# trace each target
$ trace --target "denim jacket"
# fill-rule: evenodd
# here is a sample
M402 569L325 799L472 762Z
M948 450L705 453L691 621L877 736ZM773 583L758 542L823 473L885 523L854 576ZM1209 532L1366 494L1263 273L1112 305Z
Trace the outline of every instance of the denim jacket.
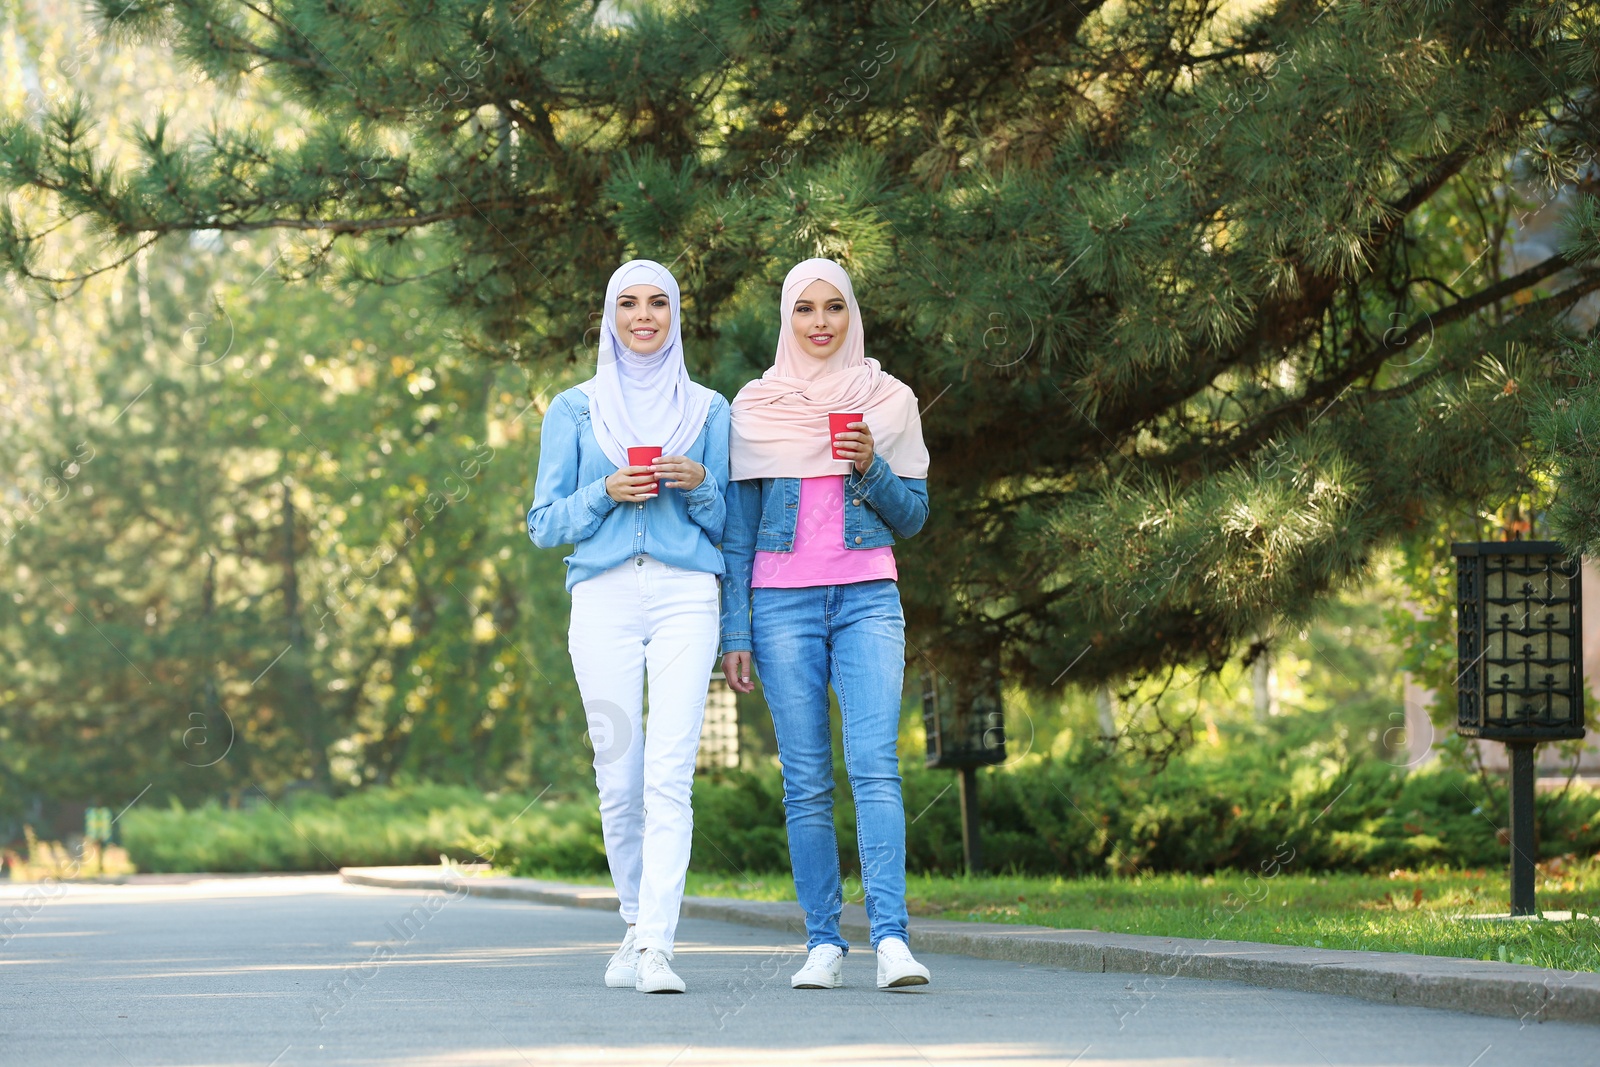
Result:
M706 467L706 478L692 491L661 487L658 496L642 504L621 504L607 494L603 480L619 469L601 450L591 426L589 399L581 389L571 388L556 396L543 421L534 503L526 516L530 539L541 549L572 543L576 550L565 558L568 589L635 556L646 555L674 566L721 575L725 570L719 545L727 512L724 497L729 475L728 457L729 405L721 395L713 397L704 428L686 454Z
M750 599L755 552L792 552L798 521L800 478L775 478L731 482L727 491L727 513L722 545L726 571L722 597L721 634L722 653L751 650ZM865 549L892 546L896 537L911 537L920 531L930 513L925 479L898 478L881 456L876 456L865 474L858 474L852 466L845 477L844 540L846 549Z

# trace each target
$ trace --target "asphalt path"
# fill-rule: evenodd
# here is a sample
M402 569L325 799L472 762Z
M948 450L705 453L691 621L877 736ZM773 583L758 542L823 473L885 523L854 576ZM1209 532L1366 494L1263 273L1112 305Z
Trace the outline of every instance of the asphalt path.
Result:
M864 946L847 957L842 990L794 991L787 986L802 949L774 931L709 921L685 921L679 930L676 967L690 988L684 996L651 996L603 987L601 971L623 928L613 913L455 895L349 886L332 876L212 878L123 886L0 886L0 1065L246 1065L252 1067L347 1064L673 1067L769 1065L1182 1065L1552 1067L1600 1065L1600 1026L1530 1023L1197 979L1154 980L949 956L922 955L935 980L921 992L878 991L872 953Z

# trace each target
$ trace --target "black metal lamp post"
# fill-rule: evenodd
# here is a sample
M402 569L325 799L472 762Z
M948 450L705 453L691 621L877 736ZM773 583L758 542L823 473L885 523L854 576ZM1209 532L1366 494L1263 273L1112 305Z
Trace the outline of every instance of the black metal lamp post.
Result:
M980 836L976 768L1005 762L1006 755L1003 711L998 675L989 671L978 671L981 681L964 683L930 671L922 675L923 718L927 741L926 767L952 769L959 771L964 862L970 874L983 870Z
M1585 734L1581 649L1581 562L1557 542L1459 542L1451 547L1457 560L1458 694L1458 732L1464 736L1506 743L1511 767L1511 915L1535 915L1534 749L1538 743L1582 738Z

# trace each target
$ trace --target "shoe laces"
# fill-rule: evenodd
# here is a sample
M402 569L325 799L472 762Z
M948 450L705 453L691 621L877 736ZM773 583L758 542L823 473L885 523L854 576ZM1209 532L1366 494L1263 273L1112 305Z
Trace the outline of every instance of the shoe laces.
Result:
M810 950L805 967L831 966L834 961L842 957L843 953L839 946L832 944L823 944Z
M663 953L655 949L642 950L638 966L641 973L653 973L670 970L667 960Z
M897 963L910 961L914 959L908 947L904 942L897 939L886 939L879 944L877 951L878 955L888 961Z
M610 965L615 965L626 961L630 953L636 951L633 943L634 937L631 929L611 958Z

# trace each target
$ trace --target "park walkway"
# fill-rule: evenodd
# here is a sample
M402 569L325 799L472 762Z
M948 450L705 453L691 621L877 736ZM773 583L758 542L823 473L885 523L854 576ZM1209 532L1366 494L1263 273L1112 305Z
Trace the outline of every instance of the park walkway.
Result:
M926 955L936 982L925 992L894 994L875 990L870 951L848 957L845 989L800 994L786 987L797 949L770 930L691 918L679 930L678 969L691 986L687 996L655 998L600 986L599 972L621 926L605 912L459 895L350 886L331 876L201 878L118 886L0 886L0 910L25 916L0 948L0 1064L237 1065L276 1067L305 1064L619 1065L623 1067L783 1064L854 1065L1212 1065L1499 1067L1593 1065L1600 1028L1568 1023L1537 1024L1200 979L1173 978L1152 994L1134 989L1129 975L1079 972L955 956Z

